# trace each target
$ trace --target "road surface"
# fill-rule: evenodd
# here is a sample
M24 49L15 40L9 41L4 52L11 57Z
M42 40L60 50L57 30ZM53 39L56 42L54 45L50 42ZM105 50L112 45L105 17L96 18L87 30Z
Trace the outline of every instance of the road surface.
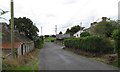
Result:
M117 70L117 68L103 63L87 58L73 53L68 51L63 50L62 47L62 46L52 43L46 43L44 48L40 50L39 69L42 70Z

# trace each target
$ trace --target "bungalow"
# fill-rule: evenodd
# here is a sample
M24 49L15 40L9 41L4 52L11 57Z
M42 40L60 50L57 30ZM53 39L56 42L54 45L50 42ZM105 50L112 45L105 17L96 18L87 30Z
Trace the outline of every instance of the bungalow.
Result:
M80 35L83 31L84 30L80 30L73 35L73 36L77 38L81 36Z
M24 35L23 34L16 31L14 31L15 35L14 36L14 45L15 51L17 56L20 56L25 54L31 51L32 49L33 51L34 46L34 42ZM7 56L11 54L11 33L9 28L8 28L6 23L0 23L0 26L2 26L2 53L3 57Z

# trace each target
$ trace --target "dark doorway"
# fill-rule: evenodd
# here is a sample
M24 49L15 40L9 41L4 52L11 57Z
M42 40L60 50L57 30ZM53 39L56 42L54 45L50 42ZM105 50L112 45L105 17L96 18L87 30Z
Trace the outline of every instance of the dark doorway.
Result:
M21 47L21 53L23 56L23 48L24 44L22 44Z

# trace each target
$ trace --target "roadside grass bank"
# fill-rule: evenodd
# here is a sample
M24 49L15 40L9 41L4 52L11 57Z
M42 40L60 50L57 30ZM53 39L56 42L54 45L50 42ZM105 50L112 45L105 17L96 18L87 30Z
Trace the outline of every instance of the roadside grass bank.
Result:
M63 48L64 50L72 52L76 54L81 55L88 58L99 61L103 63L108 64L113 66L118 67L118 59L117 54L107 54L97 55L83 51L78 50L73 48Z
M36 49L27 54L21 57L14 59L5 59L3 62L3 71L7 72L8 70L8 72L14 70L12 71L17 70L28 70L28 72L35 72L32 70L38 70L38 66L39 62L38 64L39 60L37 59L39 59L38 55L39 57L39 53L40 49Z

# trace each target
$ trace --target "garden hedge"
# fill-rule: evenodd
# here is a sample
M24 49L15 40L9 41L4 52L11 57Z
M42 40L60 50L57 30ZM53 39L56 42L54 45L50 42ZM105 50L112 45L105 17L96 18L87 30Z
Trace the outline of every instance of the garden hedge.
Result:
M74 48L82 50L87 52L96 53L110 53L114 51L114 49L110 44L108 40L105 40L99 37L95 36L86 36L88 37L74 38L70 39L66 39L64 42L65 47L70 48Z

